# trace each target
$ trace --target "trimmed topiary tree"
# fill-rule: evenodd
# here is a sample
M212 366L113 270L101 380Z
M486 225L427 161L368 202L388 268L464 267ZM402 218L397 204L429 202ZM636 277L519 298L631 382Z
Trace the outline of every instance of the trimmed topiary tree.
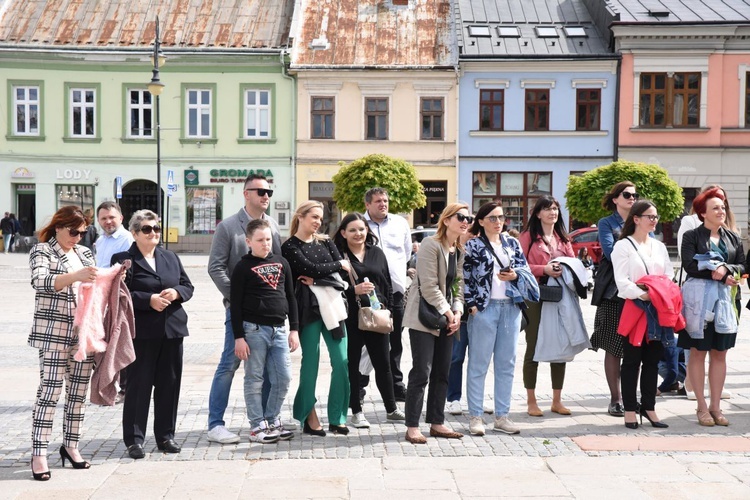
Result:
M346 212L365 212L364 195L370 188L381 187L387 190L389 194L389 213L405 213L426 206L426 198L414 167L411 163L399 159L395 159L382 154L372 154L358 159L347 165L345 162L340 162L341 169L333 178L334 187L333 198L340 209Z
M610 213L601 206L602 197L616 184L623 181L630 181L635 184L641 199L648 199L656 205L662 222L672 221L683 214L684 200L680 186L669 177L665 169L657 165L621 160L592 170L580 176L570 176L566 193L567 207L572 217L580 222L594 223Z

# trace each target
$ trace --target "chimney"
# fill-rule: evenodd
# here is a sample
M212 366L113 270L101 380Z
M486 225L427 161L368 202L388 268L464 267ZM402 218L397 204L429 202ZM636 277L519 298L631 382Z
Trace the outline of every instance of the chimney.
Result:
M392 0L393 5L396 6L408 6L408 0Z

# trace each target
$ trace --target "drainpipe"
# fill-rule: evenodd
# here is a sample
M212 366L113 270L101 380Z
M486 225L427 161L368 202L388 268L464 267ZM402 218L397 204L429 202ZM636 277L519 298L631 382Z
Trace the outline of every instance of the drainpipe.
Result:
M280 55L280 60L282 71L282 76L286 79L290 80L292 84L292 113L291 122L292 144L292 153L290 161L291 171L291 178L292 194L290 202L290 217L293 212L296 205L296 191L297 187L296 182L296 142L297 94L297 90L296 86L297 80L288 74L285 62L286 50L281 50Z
M617 161L619 158L619 131L620 127L619 122L621 104L620 106L621 74L622 55L621 54L617 61L616 78L616 93L615 97L616 101L615 103L613 141L613 161Z
M456 135L455 144L455 166L456 172L455 172L456 200L454 201L459 201L460 197L459 195L460 175L460 160L459 162L460 155L459 151L460 139L460 114L459 112L460 108L459 104L460 96L460 72L458 62L454 67L454 71L456 76L455 101L456 125L454 131ZM471 199L466 201L470 206L469 212L472 213L471 203Z

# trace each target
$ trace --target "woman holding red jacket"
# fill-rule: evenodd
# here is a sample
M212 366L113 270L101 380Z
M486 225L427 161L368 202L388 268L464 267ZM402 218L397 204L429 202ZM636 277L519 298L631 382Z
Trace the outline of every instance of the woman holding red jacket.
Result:
M653 203L647 200L641 200L634 203L624 224L619 241L615 245L611 255L615 282L618 290L618 296L623 299L650 301L649 293L638 286L636 282L646 275L663 275L671 277L673 273L672 265L666 248L663 243L650 236L659 220L656 207ZM638 428L636 417L639 413L642 421L644 415L653 427L664 428L669 426L660 421L655 412L655 404L658 376L658 363L662 356L663 346L662 341L649 339L644 336L644 342L639 346L632 344L634 336L628 336L623 343L623 359L621 371L621 388L625 413L624 418L626 427L632 429ZM641 403L638 403L636 394L639 371L640 379Z

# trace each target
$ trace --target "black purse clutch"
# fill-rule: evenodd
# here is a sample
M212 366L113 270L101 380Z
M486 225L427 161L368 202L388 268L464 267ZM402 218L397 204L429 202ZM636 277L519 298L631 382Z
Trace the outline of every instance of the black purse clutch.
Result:
M563 290L562 286L550 286L546 284L539 284L540 294L539 302L561 302L563 295ZM555 281L559 284L559 281L555 277Z

